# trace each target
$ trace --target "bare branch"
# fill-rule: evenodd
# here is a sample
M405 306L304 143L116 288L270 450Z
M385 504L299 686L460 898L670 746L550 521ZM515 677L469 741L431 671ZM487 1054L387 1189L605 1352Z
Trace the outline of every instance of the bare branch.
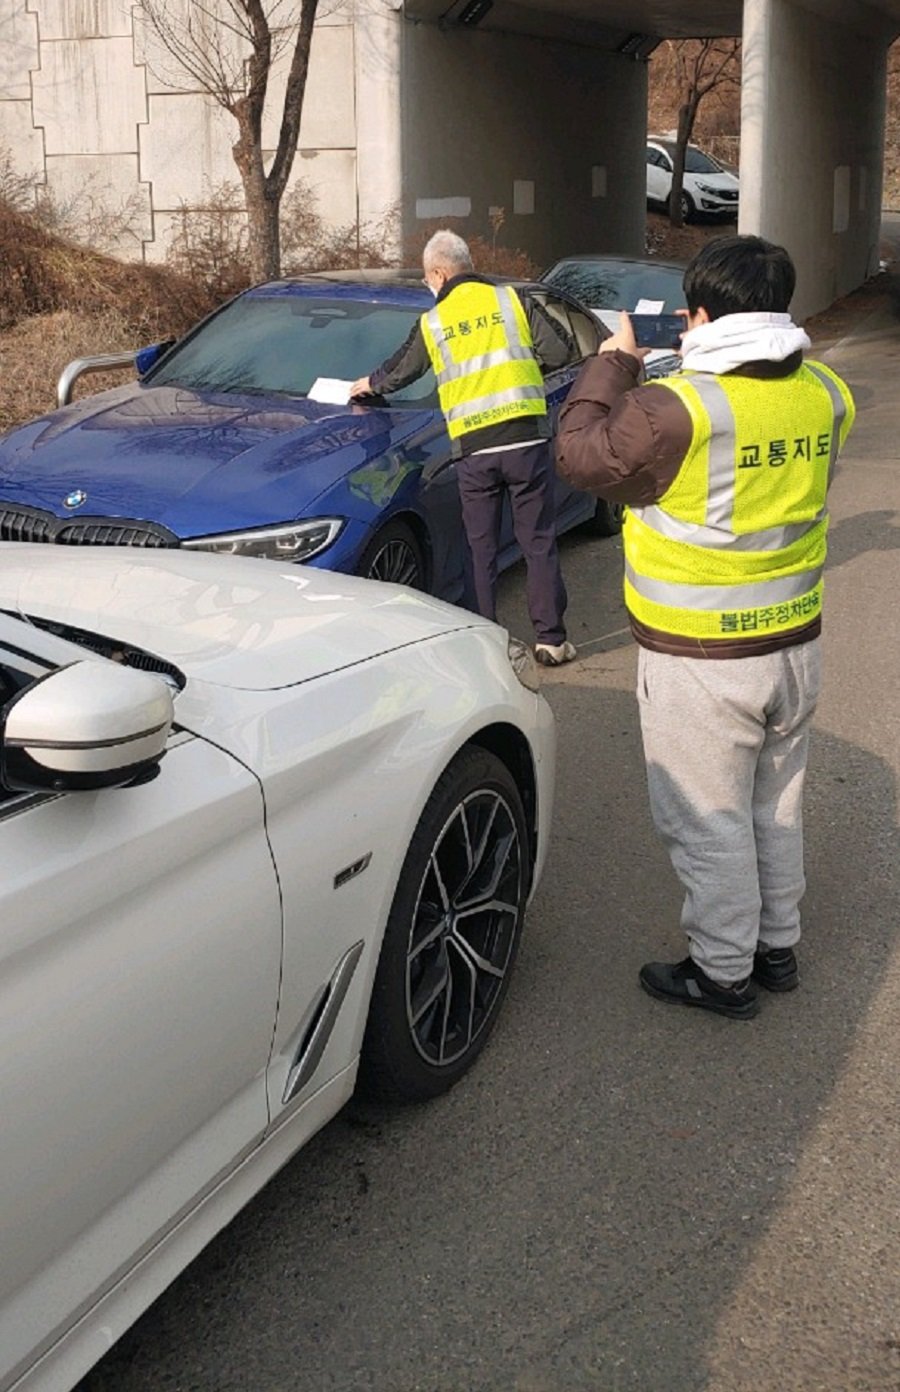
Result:
M229 69L216 30L217 17L200 4L193 3L186 20L174 17L166 0L144 0L141 10L142 23L155 34L164 49L175 62L179 71L173 85L184 86L183 78L185 74L204 92L227 110L232 110L236 93L239 89L239 74ZM158 73L162 80L170 82L170 74ZM198 21L198 16L208 18L208 26Z
M698 76L697 90L699 96L705 95L721 82L726 70L736 57L740 45L736 40L731 48L723 52L719 51L720 62L706 77L706 81L700 81Z
M261 137L263 114L272 60L272 35L262 0L240 0L249 20L252 31L252 49L247 65L247 91L244 99L248 129L254 141L259 142Z
M687 51L683 42L672 40L666 40L666 46L676 69L679 85L683 87L687 82Z
M279 254L278 215L295 157L307 82L314 25L318 14L332 12L346 0L139 0L144 23L190 85L211 98L234 116L239 131L231 150L243 185L253 274L258 278L278 274ZM263 155L263 122L273 62L294 43L287 78L277 146L271 169L266 176Z
M307 79L312 38L319 0L301 0L301 13L291 66L287 81L281 126L275 157L266 181L267 195L280 201L289 178L299 138L301 117Z
M215 13L199 0L192 0L192 12L197 12L207 19L210 26L209 33L213 35L217 27L233 35L243 43L251 42L252 38L252 33L248 25L240 23L236 16L236 22L230 22L220 14ZM229 0L229 9L235 10ZM187 23L191 24L190 18Z

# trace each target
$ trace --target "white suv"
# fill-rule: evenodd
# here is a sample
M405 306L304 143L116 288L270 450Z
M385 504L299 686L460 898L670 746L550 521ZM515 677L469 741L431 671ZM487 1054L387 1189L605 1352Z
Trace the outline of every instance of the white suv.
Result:
M682 197L682 216L686 221L696 214L736 219L738 210L739 182L737 177L723 168L718 162L695 146L689 145L686 151ZM674 140L652 136L647 143L647 202L651 205L668 205L671 189L676 144Z

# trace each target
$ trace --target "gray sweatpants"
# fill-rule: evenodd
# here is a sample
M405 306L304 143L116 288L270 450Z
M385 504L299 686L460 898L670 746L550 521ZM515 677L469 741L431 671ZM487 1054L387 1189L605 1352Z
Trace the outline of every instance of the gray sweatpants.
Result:
M800 937L799 903L804 892L802 800L810 727L820 688L821 652L819 639L771 654L726 660L704 660L640 650L637 687L652 816L685 891L681 922L689 938L691 956L710 977L724 984L748 976L758 941L776 949L794 945Z

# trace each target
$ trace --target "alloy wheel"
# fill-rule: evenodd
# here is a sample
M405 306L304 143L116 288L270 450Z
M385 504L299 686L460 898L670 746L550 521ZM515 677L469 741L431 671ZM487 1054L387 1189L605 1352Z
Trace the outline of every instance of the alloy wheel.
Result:
M367 572L368 578L376 580L418 588L421 582L420 570L417 556L406 540L398 537L386 541L376 552L371 561Z
M480 789L468 795L451 813L436 839L419 888L409 936L406 988L407 1021L416 1051L432 1066L450 1065L469 1050L489 1019L509 967L521 913L523 856L516 820L505 798L493 789Z

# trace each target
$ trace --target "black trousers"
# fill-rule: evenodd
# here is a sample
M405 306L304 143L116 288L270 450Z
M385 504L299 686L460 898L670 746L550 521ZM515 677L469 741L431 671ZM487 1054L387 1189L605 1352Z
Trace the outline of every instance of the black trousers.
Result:
M467 577L465 606L492 620L496 617L495 601L503 496L509 494L514 531L527 565L527 605L538 643L560 645L567 637L563 619L568 602L557 550L553 493L554 479L550 441L505 450L462 456L457 464L463 521L470 549L471 570Z

